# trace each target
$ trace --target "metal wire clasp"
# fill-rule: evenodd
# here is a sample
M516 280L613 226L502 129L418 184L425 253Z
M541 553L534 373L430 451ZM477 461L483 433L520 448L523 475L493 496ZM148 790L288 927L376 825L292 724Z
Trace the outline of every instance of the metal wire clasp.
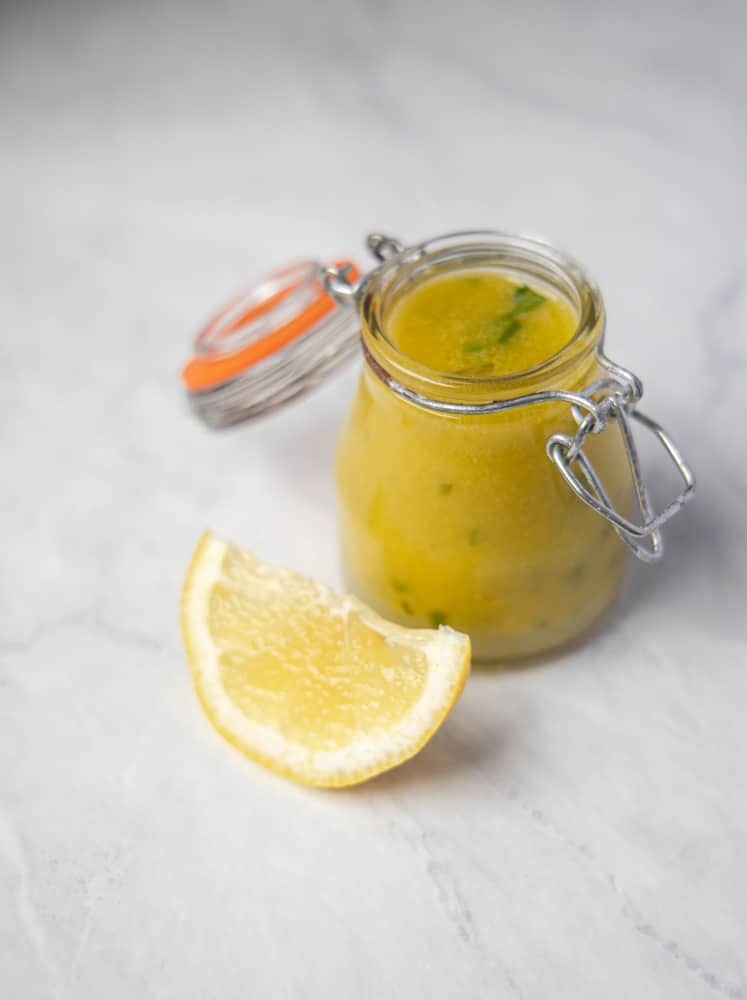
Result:
M350 265L346 265L340 268L333 266L326 267L322 273L323 284L327 292L341 305L352 304L361 288L362 281L353 282L349 279ZM366 240L367 247L374 257L381 263L402 252L404 246L398 239L379 233L370 233Z
M578 426L575 435L555 434L546 443L547 454L576 496L612 524L621 540L644 562L653 562L659 559L664 551L660 527L682 508L694 493L695 483L694 475L675 443L659 424L638 410L636 406L642 394L642 386L638 378L600 354L599 360L609 375L589 385L582 394L588 401L584 414L576 403L570 407ZM615 510L596 471L582 448L587 436L603 432L612 418L620 425L641 518L639 523L632 522ZM684 489L662 510L655 515L642 475L638 453L631 427L632 419L651 431L671 458L684 484ZM577 464L581 477L573 470ZM648 545L642 539L651 539Z
M350 274L352 267L349 263L341 267L331 265L323 268L321 277L325 289L332 298L340 305L348 305L353 303L360 285L360 281L351 281Z

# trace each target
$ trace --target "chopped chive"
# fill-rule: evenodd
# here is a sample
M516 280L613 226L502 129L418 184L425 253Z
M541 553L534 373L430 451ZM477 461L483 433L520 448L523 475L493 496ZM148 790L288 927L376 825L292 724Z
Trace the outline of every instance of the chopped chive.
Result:
M497 342L500 344L504 344L514 336L521 328L521 324L518 319L512 318L505 326L500 335Z
M543 296L528 286L524 285L514 290L513 297L513 307L499 318L497 322L503 326L498 341L499 345L505 343L519 331L521 327L518 317L542 305L547 299Z
M525 284L515 289L512 296L513 305L508 310L494 318L492 325L495 331L487 340L477 340L469 341L462 345L463 352L467 354L478 353L491 346L497 344L501 345L506 343L521 329L520 316L541 306L547 298Z
M402 609L407 615L411 616L414 614L413 609L409 602L406 600L402 600L400 605Z
M462 348L464 353L478 353L488 346L488 341L471 341L464 344Z
M409 588L407 583L401 580L394 578L392 578L391 582L394 590L401 593L406 592Z
M441 495L446 496L452 492L453 488L453 484L447 482L439 484L438 490Z
M541 305L546 301L546 297L542 295L526 285L522 285L515 289L513 296L514 305L513 312L520 313L530 311Z
M446 623L446 613L440 610L436 610L429 612L428 618L433 628L437 628Z

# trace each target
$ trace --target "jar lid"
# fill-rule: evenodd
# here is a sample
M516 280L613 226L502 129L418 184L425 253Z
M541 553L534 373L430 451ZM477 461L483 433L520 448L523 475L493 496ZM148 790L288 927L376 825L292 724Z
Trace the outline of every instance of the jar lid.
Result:
M204 423L213 428L232 426L267 412L312 388L358 349L360 327L357 310L335 300L324 287L325 265L313 260L302 260L277 270L256 282L225 305L201 328L194 341L194 353L182 370L182 377L192 409ZM352 281L361 276L352 261L334 261L334 268L345 272Z

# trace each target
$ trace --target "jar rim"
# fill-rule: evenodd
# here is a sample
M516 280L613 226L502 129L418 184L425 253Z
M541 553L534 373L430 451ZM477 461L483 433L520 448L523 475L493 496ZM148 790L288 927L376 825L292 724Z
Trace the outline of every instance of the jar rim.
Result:
M499 230L467 230L445 234L405 248L389 256L363 280L357 294L365 353L376 369L413 389L423 397L456 399L468 391L470 396L492 398L532 391L541 386L557 383L563 375L576 370L601 345L605 326L604 302L597 284L571 255L540 239ZM553 286L571 305L577 317L575 332L561 349L532 367L517 371L492 375L469 375L443 372L416 361L398 347L388 335L385 314L393 296L407 283L422 283L442 270L466 268L472 264L476 267L500 264L506 271Z

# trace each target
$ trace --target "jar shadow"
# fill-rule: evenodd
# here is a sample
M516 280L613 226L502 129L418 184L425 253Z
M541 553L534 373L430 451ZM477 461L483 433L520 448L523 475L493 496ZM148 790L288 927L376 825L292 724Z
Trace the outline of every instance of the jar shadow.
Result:
M628 574L623 591L612 616L617 624L625 622L646 605L662 601L665 593L669 619L672 609L686 611L688 628L702 627L709 632L716 631L725 638L744 634L742 589L744 575L740 560L740 553L734 545L736 527L743 518L743 511L729 511L727 498L723 495L695 499L692 505L663 528L664 554L659 564L647 565L635 561Z

